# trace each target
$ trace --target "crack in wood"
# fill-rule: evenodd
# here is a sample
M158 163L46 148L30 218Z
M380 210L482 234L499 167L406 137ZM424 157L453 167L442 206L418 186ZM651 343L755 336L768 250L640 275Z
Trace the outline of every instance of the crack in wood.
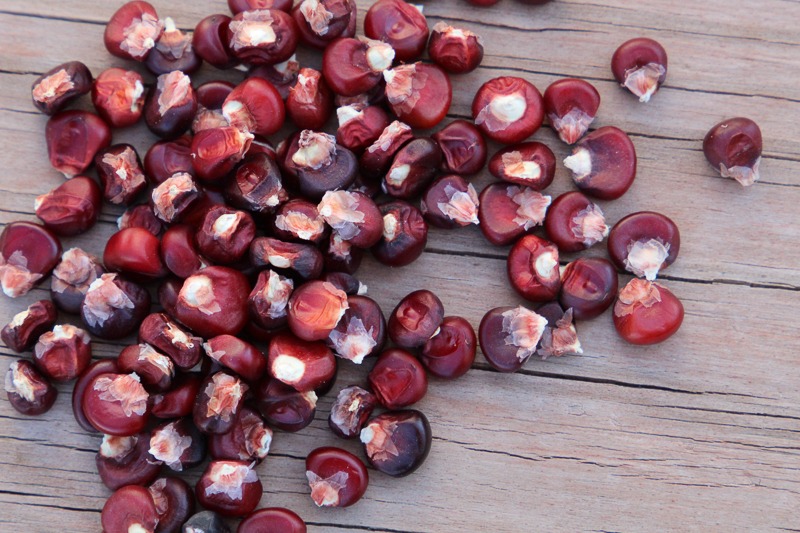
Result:
M429 533L422 530L408 530L390 529L382 527L377 527L357 525L347 524L342 524L323 522L306 521L306 525L312 525L318 527L327 527L337 529L367 531L379 533L385 532L386 533Z
M789 284L774 282L769 283L749 282L742 280L720 278L716 278L708 280L671 276L668 274L659 274L659 279L670 281L699 284L715 284L745 286L753 288L794 291L800 291L800 287ZM424 252L440 255L447 255L506 261L507 259L507 254L499 253L495 254L482 252L473 252L465 250L449 250L432 247L426 247ZM567 265L570 261L561 261L559 265L563 266Z
M97 19L97 20L77 18L78 17L69 17L53 15L47 15L35 13L19 12L4 10L0 10L0 14L2 14L24 18L33 18L38 19L91 25L104 27L108 24L108 20ZM179 29L183 32L193 32L196 27L183 27L175 25Z
M63 506L59 505L28 502L21 504L18 502L5 502L6 504L23 505L36 507L47 508L85 513L100 514L100 509L83 508L68 506ZM0 494L8 493L8 495L20 495L15 493L0 490Z
M644 404L634 403L631 405L638 405L644 407L653 407L671 409L677 409L691 411L709 412L713 413L726 414L738 416L752 416L765 417L790 420L800 420L800 416L782 415L759 412L736 411L730 410L705 408L697 407L670 405Z

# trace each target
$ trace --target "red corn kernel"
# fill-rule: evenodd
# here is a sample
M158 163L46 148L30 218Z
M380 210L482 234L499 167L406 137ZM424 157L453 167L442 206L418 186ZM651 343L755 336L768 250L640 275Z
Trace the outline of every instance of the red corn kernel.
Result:
M215 459L238 460L259 463L267 457L272 441L273 433L261 416L255 409L245 406L239 413L233 426L227 433L210 435L208 441L210 456Z
M101 73L93 83L91 96L92 102L99 115L112 127L119 128L130 126L136 123L142 115L147 92L142 76L135 71L118 68L109 68Z
M461 227L473 224L479 224L478 212L479 208L479 198L472 184L468 184L461 176L453 174L441 177L431 184L423 196L421 204L421 211L431 225L442 228L450 228Z
M541 125L544 117L543 99L537 88L522 78L514 77L499 77L486 82L478 91L472 103L472 115L476 125L491 139L507 144L519 143L537 131Z
M241 272L222 266L211 266L203 269L184 280L175 304L175 316L179 321L206 338L222 334L234 335L243 329L247 321L247 300L250 289L247 279Z
M437 142L443 153L442 171L463 175L475 174L481 171L486 163L487 155L486 143L480 131L471 123L464 120L455 120L439 131L433 134L432 138Z
M273 223L273 232L274 236L283 240L319 243L326 239L328 228L316 208L315 204L302 199L293 199L281 205L276 211Z
M240 524L236 533L307 533L307 528L305 523L296 513L284 508L272 507L258 510L247 516Z
M215 14L202 19L194 29L192 45L196 53L206 62L218 69L228 69L236 65L238 61L229 46L229 26L232 19L224 14Z
M534 235L527 235L521 239L514 245L509 253L507 265L509 279L512 286L520 295L529 300L539 302L546 302L556 298L561 287L561 282L559 268L559 257L558 248L552 243Z
M100 180L103 187L103 198L110 203L127 205L131 204L146 187L147 183L138 154L133 146L126 144L118 144L99 151L95 157L95 162Z
M139 329L139 341L152 346L169 356L176 366L183 370L188 370L195 366L200 360L202 339L193 335L182 328L169 318L165 313L153 313L143 320Z
M587 132L597 113L600 103L600 96L594 86L584 80L569 78L556 81L546 88L543 98L546 115L552 126L557 132L562 141L568 144L574 144Z
M206 354L212 359L224 367L231 370L248 381L254 382L262 378L267 367L267 360L262 352L255 346L231 335L224 334L209 339L203 346Z
M134 435L142 431L146 424L149 417L148 394L140 382L137 374L113 374L108 373L95 376L86 387L83 398L83 411L88 421L100 432L117 436L125 436Z
M276 208L288 200L289 195L283 186L282 178L279 167L272 157L265 153L252 153L252 144L250 154L236 167L234 175L230 180L225 191L226 198L232 206L259 214L274 212Z
M327 47L323 56L322 72L331 89L337 94L347 97L353 97L367 92L379 86L383 78L382 73L391 67L395 56L395 52L391 45L385 42L362 37L357 39L349 38L337 39Z
M206 183L216 183L230 172L238 162L242 160L249 149L253 139L252 134L234 127L221 127L198 132L193 138L191 147L192 161L196 177Z
M322 77L321 72L308 68L302 68L299 73L296 84L292 87L286 100L286 112L298 128L315 130L323 128L333 111L333 94Z
M551 184L555 176L556 160L552 151L544 144L537 142L527 142L507 147L495 154L489 161L489 171L497 178L508 182L529 187L537 191L542 191Z
M150 431L131 436L122 436L104 435L100 448L95 457L95 462L98 474L104 485L111 490L115 491L127 485L144 485L154 480L161 470L161 463L153 462L149 452Z
M436 333L423 345L420 359L425 368L434 376L448 380L457 378L465 374L471 367L475 359L477 348L477 340L474 330L468 321L463 318L455 316L449 316L444 318Z
M337 108L338 128L336 134L337 143L355 152L360 154L379 138L381 134L389 124L388 114L378 106L364 106L360 104L352 104Z
M301 339L309 341L326 339L339 321L348 307L346 294L329 283L320 281L311 281L295 289L288 303L288 324L293 333Z
M444 308L442 302L433 292L426 290L419 290L406 295L395 308L389 318L388 325L388 333L393 342L404 348L417 348L423 346L436 332L440 326L444 315Z
M258 402L258 408L270 426L289 432L296 432L306 427L313 421L316 408L317 396L314 391L302 393L293 388L275 379L269 378L263 380L254 391Z
M292 11L292 15L297 25L300 36L304 43L317 48L324 48L332 41L340 37L345 38L352 37L355 33L357 8L354 0L302 0Z
M380 403L388 409L399 409L413 404L421 400L427 392L428 382L425 370L419 360L406 350L396 348L385 351L380 355L375 365L368 375L369 382L374 393Z
M288 272L306 280L318 278L322 272L323 266L323 255L317 247L309 244L295 243L290 243L267 237L260 237L253 240L250 247L250 261L257 268L271 267L283 272Z
M88 366L92 357L91 339L87 332L69 324L55 326L52 331L46 332L40 336L34 348L34 363L38 369L51 380L60 382L69 381L78 377Z
M96 115L84 111L70 110L57 113L48 120L45 131L48 153L51 165L66 177L70 178L86 171L92 163L97 152L109 145L111 141L111 130L102 119Z
M488 241L497 246L503 246L513 243L520 236L530 232L537 226L543 223L551 202L551 198L527 187L522 187L502 182L497 182L489 185L480 194L478 215L481 231Z
M79 426L85 431L91 433L96 433L97 431L86 416L83 403L85 390L97 375L104 374L114 374L118 373L118 368L115 359L103 359L90 364L84 372L79 376L74 385L72 395L72 408L75 419Z
M274 329L285 325L287 321L287 310L288 302L294 288L293 280L280 275L271 269L260 272L255 286L250 294L248 302L250 318L260 326L267 329Z
M488 363L499 372L517 372L536 351L548 322L546 318L521 306L516 308L512 307L503 307L495 308L487 312L482 319L479 328L479 340L482 351Z
M433 27L428 45L428 53L433 61L450 73L459 74L467 73L476 69L482 61L484 52L482 39L474 33L468 30L453 27L443 22L439 22Z
M155 533L158 522L158 513L152 496L146 488L134 485L129 485L121 488L112 494L103 506L101 517L102 530L106 533L128 533L134 531L140 533ZM130 2L134 3L145 3L143 2Z
M71 248L62 255L60 261L54 270L51 280L51 298L58 308L68 313L79 314L81 305L88 288L99 276L103 274L104 270L98 259L77 248Z
M164 464L174 471L181 471L195 467L204 461L206 453L206 446L205 437L193 424L190 418L182 418L175 421L165 422L153 429L149 441L150 445L149 453L157 461Z
M284 103L279 93L270 83L263 79L255 77L243 80L226 98L221 108L224 117L230 125L244 131L263 136L271 135L279 130L283 126L285 115Z
M288 12L292 9L293 0L228 0L228 4L229 8L234 15L244 11L250 11L264 9L276 9Z
M680 234L677 225L669 218L659 213L644 211L628 215L616 223L609 234L608 243L609 256L617 268L630 272L639 277L644 277L651 281L655 280L659 272L667 267L677 259L680 248Z
M368 472L362 461L354 455L342 449L331 447L320 447L310 452L306 460L306 473L311 491L311 497L318 507L348 507L356 503L366 492L369 480Z
M377 399L372 393L358 386L351 386L341 390L331 407L329 418L329 425L333 432L343 438L349 439L357 437L377 404Z
M362 295L361 291L364 286L359 283L359 294L348 296L348 308L335 328L330 334L327 341L338 357L352 361L356 364L361 364L365 358L379 353L384 347L386 340L386 321L379 305L372 299Z
M605 258L585 257L576 260L568 264L561 273L562 285L559 301L564 308L572 311L574 318L578 320L590 319L598 316L608 309L613 302L618 290L618 277L613 264Z
M402 411L387 412L373 418L361 432L360 439L364 446L365 454L370 465L387 475L395 477L404 477L419 468L428 456L432 440L431 428L427 418L423 413L415 410L400 410Z
M240 259L246 254L255 235L255 222L248 213L219 206L215 206L208 210L201 226L196 233L196 240L199 252L204 256L217 263L224 264L234 263Z
M33 103L38 109L46 114L51 115L59 111L69 103L79 96L88 93L91 89L93 80L91 73L84 63L77 61L70 61L57 66L37 78L32 85L31 91Z
M428 226L424 219L420 210L404 201L395 201L379 205L383 218L383 233L382 238L372 249L372 253L379 262L391 266L405 266L416 260L422 253L427 242Z
M437 143L429 138L418 138L411 141L401 148L396 154L389 169L384 178L382 185L383 191L394 197L407 200L417 196L422 193L435 177L441 165L442 159L442 152Z
M159 253L160 242L158 238L143 228L127 228L112 235L109 239L104 250L103 261L109 270L128 274L134 279L148 280L162 277L168 273L161 260Z
M300 65L294 53L290 58L285 61L272 65L257 65L251 68L248 72L248 77L260 77L270 82L278 91L284 101L288 96L290 88L296 83L300 68Z
M743 186L749 186L759 179L759 168L762 151L762 135L760 129L756 123L747 118L737 117L719 123L709 131L704 139L703 148L706 158L712 166L718 170L723 177L730 177L736 180Z
M119 230L131 228L142 228L158 238L164 230L164 226L161 221L157 218L151 206L147 204L139 204L129 207L117 220L117 226Z
M196 88L196 93L198 101L198 105L215 111L220 111L225 100L236 87L234 83L224 80L218 79L206 82L200 85Z
M635 148L629 137L621 130L612 126L607 126L598 129L581 139L573 150L573 154L564 160L564 165L573 172L573 180L580 190L590 196L606 200L612 200L621 197L632 185L636 175L637 161Z
M182 72L176 70L159 76L154 90L150 92L146 101L144 111L146 126L154 133L160 137L170 139L176 138L183 134L192 124L198 107L196 94L191 84L191 78Z
M619 46L613 55L611 63L612 72L618 83L639 98L639 102L649 102L651 97L665 81L667 72L667 54L664 48L656 41L646 38L636 38L628 41Z
M155 185L160 184L176 174L184 173L193 174L191 151L191 140L187 135L172 141L158 141L151 146L146 153L143 161L145 173L149 180Z
M294 181L295 186L303 196L312 201L319 200L328 190L345 189L354 182L358 169L358 163L354 154L346 148L336 145L334 136L309 130L304 130L292 139L284 157L281 158L283 162L284 178Z
M182 479L174 477L161 477L151 484L148 489L155 503L159 522L156 530L158 533L174 531L178 531L194 512L195 506L195 501L192 488L187 482Z
M55 325L58 315L55 305L50 300L40 300L28 306L26 310L16 314L0 333L2 340L8 347L16 352L20 353L29 349L36 343L40 336L49 330Z
M114 273L108 273L100 276L89 286L81 306L81 317L89 332L104 339L116 339L121 338L133 332L149 312L150 304L150 295L143 287L126 280Z
M428 41L429 32L427 22L420 8L401 0L380 0L371 6L366 15L364 22L364 31L367 37L389 43L396 50L396 60L405 62L415 60L421 56Z
M360 192L337 191L327 191L316 209L322 218L341 238L360 248L368 248L374 245L380 240L383 228L382 217L379 209L372 199Z
M327 272L339 272L351 274L355 273L359 268L364 256L364 250L355 246L349 241L344 240L337 232L331 232L329 241L326 244L324 251L324 267Z
M148 344L142 343L124 348L120 353L117 360L118 368L125 373L136 373L145 387L150 391L163 392L171 389L175 371L174 365L171 359L158 351Z
M167 392L152 395L152 406L151 411L152 415L162 419L169 419L189 416L192 414L196 398L200 390L202 379L200 373L178 373L173 383L171 390Z
M225 516L236 517L244 516L252 512L258 504L263 492L262 484L252 465L242 461L211 461L196 485L196 495L199 502L204 507Z
M543 332L539 348L536 352L545 360L549 357L561 357L565 355L579 355L583 353L582 347L577 335L577 331L573 322L573 309L569 308L565 313L558 303L552 302L538 308L537 313L545 317L548 323Z
M156 42L154 47L148 55L145 63L148 69L157 76L178 70L190 74L199 69L203 60L197 55L192 46L192 36L184 33L177 28L172 18L167 17L163 20L164 30Z
M5 226L0 236L0 287L5 295L14 298L21 296L27 293L54 269L60 258L62 249L59 239L43 226L27 222L11 222Z
M260 9L239 12L230 21L225 32L225 43L230 54L236 58L249 64L261 65L259 64L273 65L287 60L294 54L298 44L299 34L297 26L290 15L282 11L274 9Z
M373 179L382 178L390 166L395 155L403 146L414 138L413 133L410 126L399 121L394 121L385 128L378 139L371 144L361 156L359 163L359 167L362 173L368 178Z
M151 198L153 206L153 211L158 218L167 223L172 223L177 221L182 216L199 197L200 193L191 175L187 173L180 173L174 175L166 180L152 190Z
M367 292L367 286L362 283L352 274L342 271L329 271L322 276L321 280L332 283L335 287L345 292L348 296L361 295L365 295Z
M326 384L334 377L336 370L336 362L332 352L323 342L306 342L286 332L275 336L270 343L268 354L269 374L276 379L294 388L300 392L306 392L315 390Z
M208 434L222 434L230 431L242 406L249 387L239 379L225 372L216 372L205 379L202 384L194 406L193 415L194 424L201 431Z
M577 252L588 248L601 241L608 235L609 229L606 224L604 215L600 207L592 202L581 193L577 191L571 191L561 195L552 203L545 219L545 228L549 239L556 244L561 252Z
M71 236L83 233L93 227L96 222L100 212L102 199L100 189L94 180L85 176L76 176L47 193L36 198L34 206L37 217L41 219L46 227L61 236Z
M446 72L437 66L418 62L407 65L402 65L383 72L386 83L386 95L391 109L400 120L415 128L425 129L431 128L443 120L449 110L452 98L452 89L450 80Z
M171 273L180 278L185 279L207 265L207 261L201 257L195 242L195 229L187 224L180 224L170 227L161 238L160 255L163 263Z
M163 32L163 23L159 18L153 6L147 2L138 0L129 2L120 7L112 16L105 29L104 36L104 43L107 49L111 54L124 59L132 59L138 61L144 61Z
M58 393L57 389L36 369L32 363L26 360L18 360L11 363L6 374L4 386L9 402L14 409L23 414L33 416L45 413L53 406Z
M622 338L630 343L641 345L653 344L662 342L674 334L681 326L684 315L684 308L679 299L670 291L661 285L634 277L621 291L615 304L613 316L615 328Z

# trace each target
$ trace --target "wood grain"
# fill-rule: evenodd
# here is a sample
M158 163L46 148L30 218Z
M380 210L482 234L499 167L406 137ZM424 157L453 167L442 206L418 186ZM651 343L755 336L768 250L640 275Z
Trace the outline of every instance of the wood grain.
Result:
M507 0L486 11L457 0L439 0L424 3L431 24L445 19L479 32L487 42L484 64L477 72L457 78L450 118L466 117L475 90L488 78L505 74L522 75L542 89L561 76L583 77L595 83L604 101L596 125L616 125L631 133L640 160L636 184L621 200L601 204L612 222L636 210L656 210L671 216L682 230L681 258L664 273L665 282L683 301L688 315L680 332L659 347L630 347L617 338L608 315L579 325L585 356L530 362L515 376L491 372L481 356L467 377L452 383L434 382L419 407L431 418L435 437L432 454L420 472L398 481L374 472L365 500L344 512L317 510L307 496L303 459L312 448L330 443L358 452L356 443L337 441L325 427L331 398L322 398L314 424L299 434L276 434L272 454L259 469L266 490L261 504L292 507L317 531L731 531L800 530L796 510L800 504L800 361L796 318L800 313L800 232L797 227L800 198L800 99L797 88L800 65L800 2L786 0L715 0L704 2L558 0L536 9ZM42 135L46 118L32 110L29 89L38 74L65 60L82 59L94 73L118 63L102 48L103 25L118 3L83 0L5 0L0 8L0 223L32 218L33 199L63 180L48 164ZM4 398L0 402L0 531L84 531L99 531L98 513L109 493L98 481L93 462L100 438L84 434L71 417L67 384L53 411L36 419L18 415ZM491 247L474 227L452 232L432 231L426 252L416 264L388 272L368 259L359 275L386 312L411 289L431 288L440 295L448 313L465 316L475 327L489 307L521 303L506 284L504 259L508 249ZM765 151L762 182L747 190L716 175L703 158L700 141L712 124L735 115L750 116L763 127ZM657 38L671 54L668 82L649 105L641 105L617 87L609 73L608 60L619 42L641 35ZM227 11L224 1L158 2L153 5L188 29L207 13ZM100 254L121 210L106 208L96 229L64 243ZM0 301L0 324L48 291L37 289L22 299ZM146 149L152 138L142 126L116 133L114 140ZM534 136L552 147L560 159L569 154L547 127ZM338 385L362 381L365 370L342 365ZM114 357L123 343L97 341L93 346L96 357ZM568 174L560 167L551 195L571 189ZM240 75L204 69L197 81ZM17 356L0 347L2 372ZM478 190L491 180L483 174L474 179ZM358 0L361 20L370 2Z

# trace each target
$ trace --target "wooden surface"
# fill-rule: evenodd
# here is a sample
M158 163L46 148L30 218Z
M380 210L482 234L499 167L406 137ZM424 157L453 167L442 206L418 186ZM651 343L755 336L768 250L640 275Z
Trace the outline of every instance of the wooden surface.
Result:
M617 338L609 314L578 326L586 352L583 356L530 362L515 376L490 371L480 355L472 372L454 383L434 382L418 407L430 417L435 438L429 460L416 474L398 480L373 472L367 495L348 510L317 510L306 493L304 458L312 448L330 443L358 452L356 443L339 441L326 428L330 398L322 398L314 424L298 434L276 433L272 454L259 469L265 489L262 505L294 508L316 531L725 531L800 531L800 344L797 322L800 311L800 91L800 3L794 0L676 2L672 0L559 0L537 9L506 0L484 11L459 0L425 1L430 24L446 19L480 33L487 43L484 64L477 72L456 79L451 118L467 116L474 91L488 78L507 74L524 76L541 89L562 76L583 77L595 84L604 99L595 126L616 125L630 133L639 154L639 174L633 187L620 201L601 204L611 222L639 209L664 212L680 225L682 254L662 279L683 300L687 315L681 331L660 346L637 349ZM3 0L0 13L0 223L32 218L33 199L63 181L48 165L43 136L46 117L33 111L29 89L37 75L64 61L80 58L95 73L123 62L108 55L102 45L103 24L120 3L85 0ZM23 417L0 399L0 532L99 531L99 509L109 494L95 474L94 457L101 439L82 433L72 418L67 384L52 412L38 418ZM462 314L476 326L486 309L520 302L506 284L504 250L488 246L475 227L451 232L432 231L427 251L416 264L389 273L368 259L359 275L386 312L411 289L432 288L442 298L448 314ZM716 122L739 114L757 120L764 133L763 180L748 190L718 175L704 162L700 139ZM670 60L667 83L648 105L640 104L611 80L609 60L617 44L636 36L654 37L667 48ZM227 11L223 0L155 1L159 14L172 16L181 28L192 28L204 14ZM98 226L85 236L64 241L99 254L120 210L107 208ZM41 288L18 300L0 299L0 324L47 292ZM141 127L115 134L115 142L128 141L145 150L152 138ZM342 364L340 386L363 379L365 370ZM568 153L547 127L535 135L563 157ZM122 343L95 342L96 357L116 356ZM562 166L549 192L555 195L572 187ZM2 346L1 372L17 357ZM220 75L212 69L204 69L200 81ZM479 190L489 181L485 175L474 180ZM361 21L369 2L358 0ZM590 254L606 254L603 245Z

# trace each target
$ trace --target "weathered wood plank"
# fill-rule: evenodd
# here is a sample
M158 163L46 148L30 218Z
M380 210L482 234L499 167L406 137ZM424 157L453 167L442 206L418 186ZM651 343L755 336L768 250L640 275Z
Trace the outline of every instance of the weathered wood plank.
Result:
M640 157L639 172L635 186L621 199L614 202L600 202L610 222L614 222L629 213L645 209L665 213L676 221L683 235L680 259L664 274L682 279L725 280L798 288L800 284L800 239L795 231L796 217L795 207L800 203L800 186L787 186L771 181L773 175L787 182L794 181L799 163L782 160L766 160L764 164L765 182L743 191L733 180L721 178L710 169L695 142L638 137L634 139ZM0 126L0 143L14 145L16 154L0 172L4 177L2 188L11 193L0 198L0 220L9 221L19 218L19 212L30 208L36 196L61 183L61 176L49 167L43 136L45 117L0 110L5 127ZM476 227L454 231L431 230L429 248L442 251L503 257L508 249L493 247L484 240ZM144 152L152 138L142 126L115 134L115 142L130 142ZM556 182L547 192L554 196L573 188L567 171L559 165ZM553 142L549 131L536 134L562 157L568 153L563 147ZM474 179L478 191L493 179L487 172ZM121 213L120 208L107 208L103 221L113 221ZM31 176L41 177L41 184L34 189L29 186ZM604 246L600 245L590 254L606 254Z
M591 526L608 530L639 530L643 524L657 524L666 530L688 524L734 530L746 523L749 528L791 527L800 486L796 476L798 457L796 420L714 411L714 421L709 420L703 399L678 393L621 388L617 386L473 371L457 384L437 383L420 406L431 418L436 437L429 460L421 471L399 481L373 472L369 492L358 506L342 514L315 509L305 494L303 456L318 445L335 444L357 452L357 444L336 440L324 425L331 398L321 400L316 423L297 435L276 433L272 456L258 469L264 476L266 490L262 505L289 505L311 522L404 531L521 530L520 519L532 520L543 530L576 530ZM99 509L108 493L94 479L92 450L100 438L70 433L67 445L59 451L35 442L25 442L25 454L14 455L7 447L0 448L0 462L7 464L0 491L19 492L9 503L22 514L32 511L19 503L86 509ZM72 423L61 401L46 417L57 431ZM80 531L95 518L83 513L52 510ZM34 424L24 424L18 438L38 438ZM39 467L56 459L70 469L46 470ZM358 379L349 368L344 368L341 384ZM76 488L69 496L57 490L66 481ZM724 501L727 513L709 513ZM753 513L747 502L759 502L760 513Z
M796 383L784 377L796 374L796 327L783 317L800 314L800 299L791 291L720 284L667 282L668 286L683 300L687 315L683 326L677 334L663 344L651 347L633 347L620 340L612 327L609 313L579 325L586 356L531 361L525 366L526 372L591 380L608 380L636 387L665 388L692 394L706 394L719 397L726 409L734 409L737 404L757 407L770 414L800 416L800 408L796 401ZM504 276L505 265L501 260L478 258L460 258L456 267L452 256L426 253L413 265L391 272L392 283L386 283L386 270L370 259L363 265L359 276L370 288L369 293L388 313L406 293L419 288L434 289L444 303L446 313L464 316L476 329L483 315L490 307L523 303L509 287ZM0 323L6 323L17 309L44 295L38 291L17 304L4 306L0 313ZM107 352L113 354L117 343L105 343ZM89 250L94 251L101 245L87 242ZM771 309L781 309L781 314L775 314Z
M434 382L419 407L431 418L436 442L426 466L409 478L394 480L374 472L366 499L344 513L317 510L306 495L303 459L313 447L332 443L359 453L357 443L337 441L325 424L331 398L322 398L315 423L301 434L277 434L271 457L259 468L266 486L262 504L293 507L318 531L367 530L373 531L668 530L738 530L797 529L795 510L800 502L797 435L800 430L798 341L794 319L800 312L800 235L796 230L800 163L797 81L800 2L785 0L759 2L758 17L741 17L748 3L716 0L690 5L659 0L625 1L560 0L535 10L507 0L490 10L471 9L461 0L425 2L430 21L453 20L481 33L488 42L484 68L458 79L451 116L467 116L474 91L490 76L523 75L541 88L566 75L590 78L604 99L597 125L615 124L630 132L640 156L638 183L621 201L601 204L612 222L635 210L652 209L673 216L683 232L681 259L665 273L666 282L683 300L687 313L682 331L661 346L641 349L626 345L615 335L608 315L579 325L585 356L529 362L521 373L507 377L489 370L481 355L468 376L454 383ZM32 111L28 88L37 74L67 59L83 59L95 73L120 63L102 49L103 24L119 4L72 0L57 2L6 0L0 8L0 141L4 149L0 174L0 224L32 217L33 198L62 182L48 165L42 134L47 118ZM54 522L67 531L98 530L98 512L108 494L95 477L94 456L100 438L82 433L71 417L68 384L53 410L40 418L22 417L0 398L1 531L50 531ZM486 245L475 227L454 232L432 231L427 253L415 264L388 274L369 259L359 275L386 312L411 289L433 288L451 314L463 315L476 327L487 308L521 302L505 283L504 250ZM710 125L733 114L754 117L763 128L765 143L764 180L748 191L716 176L703 159L699 143ZM669 82L648 106L639 105L614 84L607 65L615 46L638 34L662 40L670 54ZM155 0L156 7L186 28L211 11L226 12L224 0L177 3ZM100 224L85 236L64 241L99 255L121 209L106 207ZM0 326L29 302L48 296L44 287L16 301L0 300ZM115 140L145 148L153 139L142 126L115 134ZM343 365L339 385L363 381L365 370ZM114 357L124 342L95 342L95 356ZM545 127L535 138L552 146L560 159L568 152ZM196 82L220 76L236 81L241 74L204 69ZM567 174L560 167L551 194L571 189ZM0 371L15 357L2 347ZM361 20L370 1L358 0ZM474 180L479 190L490 178L481 175Z

